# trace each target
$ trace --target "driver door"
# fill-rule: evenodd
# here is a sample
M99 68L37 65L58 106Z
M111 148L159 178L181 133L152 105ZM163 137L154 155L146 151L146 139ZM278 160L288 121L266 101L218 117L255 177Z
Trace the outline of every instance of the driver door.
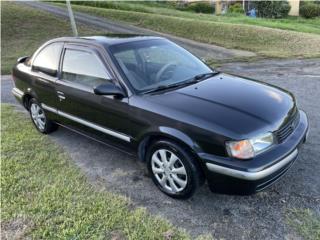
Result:
M118 99L112 96L101 96L94 94L93 88L108 81L112 81L113 77L107 67L106 61L102 58L97 49L69 44L64 47L60 70L60 76L56 83L56 88L59 99L59 105L58 110L64 124L85 132L99 136L99 139L103 139L115 141L121 143L125 143L130 142L130 136L127 135L130 123L127 116L128 112L128 98Z

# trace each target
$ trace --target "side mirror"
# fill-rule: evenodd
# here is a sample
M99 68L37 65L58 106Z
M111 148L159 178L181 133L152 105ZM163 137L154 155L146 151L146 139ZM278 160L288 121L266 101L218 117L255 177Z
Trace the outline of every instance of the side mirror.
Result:
M120 98L126 97L125 96L125 94L123 90L119 87L113 83L112 82L108 82L97 86L93 89L95 94L98 95L105 95L114 96Z

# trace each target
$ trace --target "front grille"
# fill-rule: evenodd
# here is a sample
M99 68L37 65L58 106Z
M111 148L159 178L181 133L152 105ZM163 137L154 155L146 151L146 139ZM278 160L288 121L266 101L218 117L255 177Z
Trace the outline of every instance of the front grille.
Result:
M285 141L294 130L297 126L299 122L299 115L297 109L291 118L291 119L276 131L275 130L275 134L277 138L278 143L281 143Z

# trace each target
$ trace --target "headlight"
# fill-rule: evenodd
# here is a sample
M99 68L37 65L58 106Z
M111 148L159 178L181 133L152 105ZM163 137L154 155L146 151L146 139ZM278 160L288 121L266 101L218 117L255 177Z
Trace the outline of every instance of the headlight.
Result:
M253 158L253 157L269 148L273 143L273 135L272 133L268 133L251 139L238 141L230 141L226 143L226 147L228 152L231 157L233 157L241 159L246 159Z

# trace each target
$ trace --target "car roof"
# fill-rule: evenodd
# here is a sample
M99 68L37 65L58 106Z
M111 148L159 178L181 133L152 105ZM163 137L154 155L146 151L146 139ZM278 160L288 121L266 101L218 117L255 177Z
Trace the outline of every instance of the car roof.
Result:
M85 43L85 42L98 44L107 47L114 45L118 45L119 44L146 40L163 39L165 39L161 37L144 35L130 34L107 34L103 35L93 36L73 37L64 37L51 40L54 41L59 41L76 42L80 42Z

